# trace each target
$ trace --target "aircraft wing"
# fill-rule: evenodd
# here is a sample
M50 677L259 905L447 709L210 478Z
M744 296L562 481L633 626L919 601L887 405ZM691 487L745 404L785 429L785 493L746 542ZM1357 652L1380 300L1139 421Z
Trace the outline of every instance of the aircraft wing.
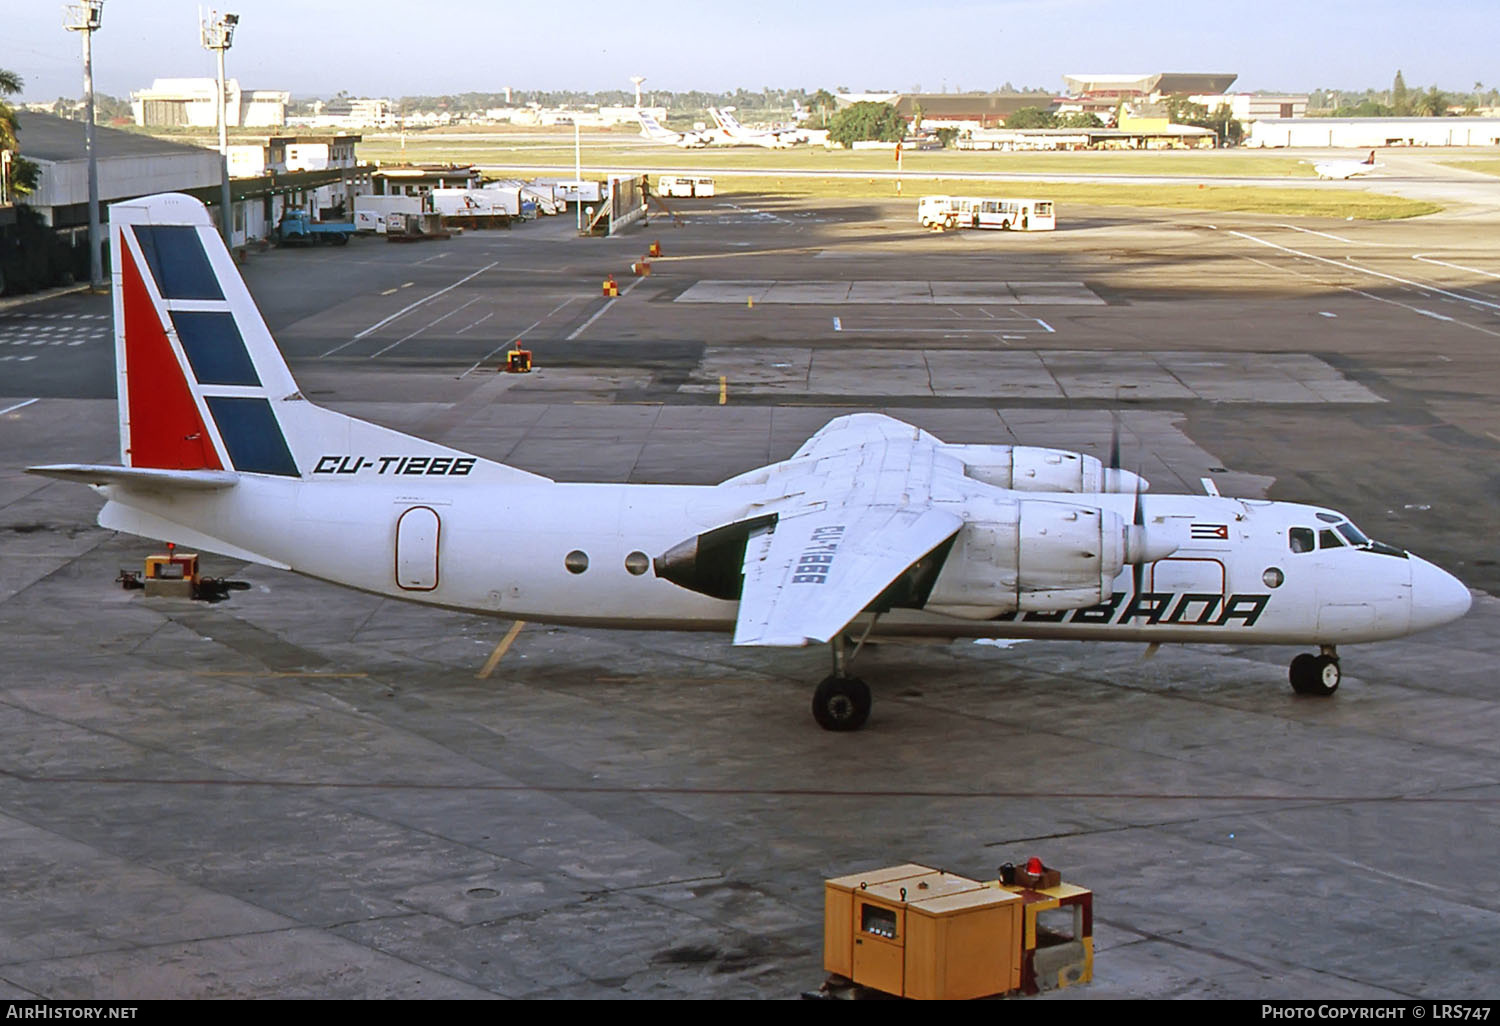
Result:
M835 418L804 442L791 459L798 460L810 457L822 458L847 453L874 443L898 443L938 444L939 439L907 423L885 415L872 413L858 413Z
M914 564L955 535L964 522L956 513L930 508L874 506L862 508L844 504L782 519L751 534L746 547L744 581L734 639L735 645L798 646L830 640Z

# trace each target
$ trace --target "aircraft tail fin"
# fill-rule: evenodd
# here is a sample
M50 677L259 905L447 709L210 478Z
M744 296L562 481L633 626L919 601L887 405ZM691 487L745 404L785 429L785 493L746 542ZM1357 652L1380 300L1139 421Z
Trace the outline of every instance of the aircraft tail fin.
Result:
M127 466L179 470L240 470L297 476L295 460L270 408L273 399L296 392L296 385L202 203L184 194L165 194L112 205L110 220L115 332L122 462Z
M310 475L435 474L545 480L515 469L319 407L305 400L204 205L188 195L160 194L115 204L109 209L122 463L127 467L174 471L236 472L296 479Z

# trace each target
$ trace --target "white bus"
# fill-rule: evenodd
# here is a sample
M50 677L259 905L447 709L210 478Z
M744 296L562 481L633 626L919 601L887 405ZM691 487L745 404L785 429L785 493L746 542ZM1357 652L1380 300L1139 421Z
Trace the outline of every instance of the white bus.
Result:
M657 177L656 190L658 195L671 198L715 197L715 180L710 177L664 176Z
M939 196L926 196L919 199L918 221L922 227L941 225L947 228L981 228L1020 231L1051 231L1057 226L1053 201L1036 199Z

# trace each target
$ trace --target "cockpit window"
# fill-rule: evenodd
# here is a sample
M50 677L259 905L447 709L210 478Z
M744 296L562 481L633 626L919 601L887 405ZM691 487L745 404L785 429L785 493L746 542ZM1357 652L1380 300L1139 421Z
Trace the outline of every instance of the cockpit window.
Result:
M1400 558L1409 558L1404 550L1371 539L1343 516L1323 511L1315 511L1316 519L1334 526L1318 529L1316 539L1318 548L1325 549L1351 547L1361 551ZM1293 552L1311 551L1313 547L1314 531L1308 528L1290 528L1289 533L1289 543Z
M1338 525L1336 529L1351 545L1358 547L1365 547L1372 543L1370 539L1351 523L1346 521Z

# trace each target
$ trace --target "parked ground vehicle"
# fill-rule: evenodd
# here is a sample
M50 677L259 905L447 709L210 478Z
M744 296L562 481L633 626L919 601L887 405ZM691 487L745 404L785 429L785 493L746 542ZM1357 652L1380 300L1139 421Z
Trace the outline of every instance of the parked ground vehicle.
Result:
M662 175L657 178L656 191L658 195L673 198L711 197L715 195L715 183L713 178L698 176L676 176Z
M355 230L354 224L347 222L316 222L302 209L288 209L277 224L274 240L278 245L314 245L326 243L345 245Z
M1055 210L1052 201L1036 199L939 196L924 196L919 199L918 221L922 227L942 226L946 228L981 228L1022 231L1048 231L1056 228Z
M355 226L357 230L386 234L386 216L393 213L420 215L424 212L422 200L417 196L395 195L360 195L354 199Z

